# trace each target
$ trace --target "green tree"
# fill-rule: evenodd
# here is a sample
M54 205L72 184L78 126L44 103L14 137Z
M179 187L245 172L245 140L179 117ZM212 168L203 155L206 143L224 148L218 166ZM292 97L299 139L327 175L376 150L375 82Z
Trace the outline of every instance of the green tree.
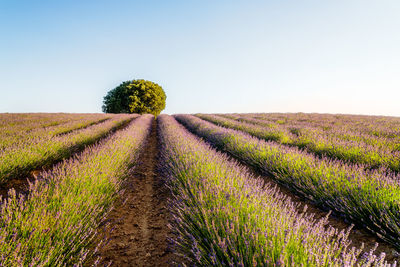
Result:
M135 113L142 114L149 113L158 116L165 107L166 96L164 91L161 86L153 82L140 79L141 80L135 80L122 82L119 86L109 91L105 97L104 97L102 109L104 113Z

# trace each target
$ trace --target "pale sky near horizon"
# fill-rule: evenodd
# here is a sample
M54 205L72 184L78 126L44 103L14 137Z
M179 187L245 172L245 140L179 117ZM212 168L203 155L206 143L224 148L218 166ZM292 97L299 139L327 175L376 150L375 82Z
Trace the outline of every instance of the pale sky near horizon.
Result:
M123 81L140 78L160 83L167 95L167 106L163 113L290 112L344 113L400 116L400 1L339 0L335 1L238 1L234 0L172 1L107 1L103 0L69 1L44 1L0 0L0 112L101 112L103 95Z

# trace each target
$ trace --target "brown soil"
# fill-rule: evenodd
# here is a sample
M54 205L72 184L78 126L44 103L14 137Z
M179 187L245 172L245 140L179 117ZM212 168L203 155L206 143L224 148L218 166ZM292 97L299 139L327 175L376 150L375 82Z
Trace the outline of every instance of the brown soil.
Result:
M154 120L148 142L144 147L132 175L124 182L123 187L124 192L121 196L108 216L108 220L113 230L105 233L107 242L104 246L100 247L95 256L100 257L99 266L105 266L111 265L112 266L171 266L176 259L170 248L171 247L168 240L170 233L168 226L168 219L169 214L167 204L169 193L162 180L157 174L157 158L159 151L158 145L156 121Z
M26 194L26 193L28 190L29 186L28 179L31 180L33 180L33 175L32 177L26 178L16 178L9 181L6 181L4 184L0 185L0 199L2 198L4 199L8 197L9 195L9 190L13 188L16 192L17 195L22 194Z

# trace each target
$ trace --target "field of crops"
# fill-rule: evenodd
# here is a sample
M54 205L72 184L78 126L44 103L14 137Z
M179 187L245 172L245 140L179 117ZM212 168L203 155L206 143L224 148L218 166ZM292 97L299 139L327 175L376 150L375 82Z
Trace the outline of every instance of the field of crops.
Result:
M160 115L155 119L153 115L119 114L0 114L0 266L260 266L395 266L400 259L400 118L390 117L314 114L266 114L196 114Z

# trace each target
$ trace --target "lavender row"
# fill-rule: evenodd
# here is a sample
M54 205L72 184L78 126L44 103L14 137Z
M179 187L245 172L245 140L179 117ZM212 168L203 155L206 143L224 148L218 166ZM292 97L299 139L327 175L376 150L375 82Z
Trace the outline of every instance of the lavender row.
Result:
M350 163L363 164L368 168L378 168L383 167L395 172L400 172L400 151L395 151L385 143L380 146L360 143L358 140L346 140L333 135L324 135L311 130L307 131L298 128L296 132L291 132L287 129L280 127L268 127L239 121L216 115L197 114L201 118L225 127L243 131L263 139L276 141L280 143L301 148L305 148L309 151L321 156L326 156L331 158L345 161Z
M12 189L9 198L2 200L0 207L0 266L79 266L83 264L90 253L89 246L96 234L96 230L109 210L120 188L121 182L130 172L129 168L135 161L139 151L149 133L153 117L149 115L144 115L132 122L128 128L117 132L96 145L89 147L82 153L68 160L61 163L49 172L42 174L42 178L31 184L27 198L21 196L17 197Z
M109 114L76 114L54 113L32 113L20 114L16 113L6 114L2 113L4 114L0 114L0 139L11 136L20 135L24 135L28 134L32 131L37 131L42 129L60 126L64 124L80 120L87 118L105 118L110 117Z
M385 266L384 255L377 257L371 253L360 257L361 249L349 248L348 231L339 232L334 228L326 227L326 218L320 221L315 221L311 215L296 212L295 204L277 192L276 188L265 186L260 178L255 178L232 161L225 155L217 152L198 138L188 132L171 117L166 115L160 115L158 119L161 145L162 170L173 193L173 199L171 204L173 216L172 229L176 232L175 244L180 253L185 256L187 261L196 266L306 266Z
M292 134L292 140L291 142L298 146L304 146L308 143L313 143L315 147L316 141L313 139L321 139L321 141L325 147L330 146L344 147L351 148L358 147L355 149L366 151L370 150L380 154L380 155L391 154L394 156L400 157L400 130L398 130L399 137L389 138L381 135L379 136L371 135L364 132L360 131L360 125L365 125L360 122L357 124L338 121L332 125L323 121L324 116L321 115L319 123L317 123L319 117L313 114L313 119L317 120L310 123L310 121L301 119L297 120L292 119L287 121L284 123L279 123L253 118L258 116L243 114L221 114L221 116L243 122L254 124L268 128L274 128L278 131L288 134ZM376 120L371 126L376 128L380 125L380 121Z
M4 113L0 115L0 124L1 136L15 133L22 130L26 132L36 128L48 127L58 125L72 120L77 117L81 118L81 114L71 114L55 113L51 114L43 113Z
M51 138L37 139L32 139L32 142L28 142L21 146L11 147L0 151L0 182L3 182L14 177L26 175L31 171L42 167L51 165L55 162L71 156L75 152L83 148L84 146L92 144L101 138L104 137L111 131L119 128L126 124L138 115L118 115L104 122L90 127L67 134Z
M251 117L276 123L282 125L291 125L295 124L300 126L302 124L325 130L340 128L345 128L355 133L360 133L374 137L379 137L399 140L400 136L400 118L396 117L378 116L350 115L346 115L338 114L334 115L330 114L312 114L296 113L292 114L288 113L263 113L259 114L255 113L256 114L245 114L246 117ZM235 114L241 116L242 114Z
M192 131L208 140L213 144L266 173L271 175L279 182L310 199L323 208L331 209L350 220L364 227L400 249L400 192L399 177L386 175L378 171L368 171L357 165L346 165L339 161L333 161L326 158L320 158L296 148L292 148L272 142L266 142L240 131L224 128L190 115L176 115L177 119Z
M13 124L8 125L8 134L3 133L0 137L0 152L11 148L14 149L19 146L26 145L26 144L35 143L52 138L58 135L67 134L73 131L79 130L105 121L111 118L113 116L101 114L90 114L71 119L70 121L65 122L61 120L60 124L43 127L37 127L33 129L29 130L22 130L20 129L16 132L14 132L18 127L11 125Z
M91 116L85 117L81 119L66 123L57 127L51 127L44 128L44 134L50 136L54 136L66 134L70 133L74 131L86 128L103 122L115 116L116 115L109 115L105 116L104 114L97 114L103 116Z
M358 117L356 116L333 116L338 119L331 121L332 120L325 121L326 118L333 117L332 115L314 114L305 114L313 119L304 119L304 116L288 114L284 117L288 120L281 123L273 122L255 118L260 116L245 114L223 114L222 116L263 126L280 128L293 133L299 138L312 139L313 136L324 136L324 139L329 138L338 139L338 141L346 141L350 143L375 147L388 153L395 153L400 151L400 125L395 126L389 134L378 134L383 130L376 130L382 128L388 130L385 126L390 117L364 117L369 119L367 123L362 120L349 121L344 118L351 117ZM369 131L373 131L372 135Z

